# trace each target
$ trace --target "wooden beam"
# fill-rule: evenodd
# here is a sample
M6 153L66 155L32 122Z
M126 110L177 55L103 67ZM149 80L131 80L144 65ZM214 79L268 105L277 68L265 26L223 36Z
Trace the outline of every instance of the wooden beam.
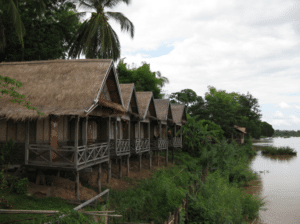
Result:
M140 153L139 156L139 171L141 171L141 161L142 153Z
M110 183L111 177L111 161L109 158L108 163L107 176L107 183Z
M111 117L108 117L107 122L107 136L108 152L109 158L108 162L107 171L107 183L109 183L111 178L111 169L110 154L110 137L111 121Z
M77 116L79 115L75 116L75 135L74 140L75 154L74 152L75 156L74 161L75 162L76 170L78 167L78 136L79 120L79 116Z
M80 171L87 173L90 173L94 170L90 167L86 168L85 168Z
M76 199L79 200L79 171L75 171L76 175L75 188Z
M98 192L101 193L101 168L102 164L100 163L98 166L98 181L97 179L98 183Z
M120 157L119 166L119 177L121 180L122 176L122 157Z
M129 158L130 156L128 154L127 159L127 175L129 178L129 173L130 169L129 164Z
M25 138L25 164L28 165L29 155L29 121L27 118L25 126L25 133L26 131Z
M174 164L174 148L172 148L172 164Z

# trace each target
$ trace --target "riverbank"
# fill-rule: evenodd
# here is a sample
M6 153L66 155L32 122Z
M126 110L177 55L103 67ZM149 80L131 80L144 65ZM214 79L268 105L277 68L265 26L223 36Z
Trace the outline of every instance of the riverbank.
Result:
M228 144L224 142L218 145L207 146L194 155L191 155L181 150L175 151L175 165L171 165L166 169L164 165L165 153L160 154L160 162L161 166L155 166L157 161L153 160L154 170L147 170L146 166L143 168L148 174L141 172L139 176L131 169L129 177L125 177L120 180L115 180L114 186L108 186L103 183L104 189L110 188L110 195L109 210L115 210L117 214L121 214L123 218L111 218L111 223L124 222L147 222L162 223L167 220L169 212L173 213L175 208L179 207L189 191L188 187L197 180L202 185L198 190L189 194L189 200L191 200L188 207L189 221L198 223L202 220L203 221L223 223L227 222L240 223L247 223L258 218L258 212L263 206L263 200L246 193L243 189L248 185L250 180L254 180L258 177L249 169L247 163L249 155L254 153L250 146L239 146L235 144ZM94 176L91 172L86 178L87 182L82 180L83 186L88 186L93 189L97 187ZM204 171L208 164L210 168L216 168L209 171L205 174ZM26 209L35 208L38 204L33 203ZM48 206L41 209L60 209ZM150 160L144 157L143 164ZM103 174L102 180L105 179L105 168ZM71 209L72 206L66 207Z

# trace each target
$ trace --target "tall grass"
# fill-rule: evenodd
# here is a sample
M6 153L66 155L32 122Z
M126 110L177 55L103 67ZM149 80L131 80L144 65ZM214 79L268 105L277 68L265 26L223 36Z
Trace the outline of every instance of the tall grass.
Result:
M262 152L263 154L276 155L297 155L297 152L293 149L288 146L286 147L279 147L269 146L265 146L267 147L262 147Z

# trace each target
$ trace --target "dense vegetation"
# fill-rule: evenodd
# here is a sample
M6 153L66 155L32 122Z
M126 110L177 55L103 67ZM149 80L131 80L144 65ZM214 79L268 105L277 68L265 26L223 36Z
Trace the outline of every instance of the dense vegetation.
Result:
M262 136L272 136L274 130L270 124L261 121L261 115L258 102L258 99L254 98L249 92L246 94L242 94L234 92L229 93L224 90L218 90L214 87L208 85L208 92L205 93L204 99L196 94L192 89L185 89L179 92L172 93L170 96L170 100L174 103L180 103L187 106L188 113L192 116L198 116L197 120L208 120L220 126L222 129L226 138L231 138L232 134L234 138L239 135L233 127L235 125L242 127L246 127L246 130L248 137L259 138Z
M274 137L300 137L300 130L294 131L296 130L275 130L273 136Z
M262 147L262 150L261 150L263 154L274 155L297 155L297 152L293 149L289 147L279 147L269 146L265 146L267 147Z
M150 91L152 92L155 99L161 99L164 95L162 92L162 88L165 84L169 82L169 80L165 77L163 77L159 71L153 73L150 69L150 65L145 62L139 67L135 67L129 68L129 66L123 61L125 60L120 60L117 67L117 70L120 84L130 83L134 83L135 85L136 91Z

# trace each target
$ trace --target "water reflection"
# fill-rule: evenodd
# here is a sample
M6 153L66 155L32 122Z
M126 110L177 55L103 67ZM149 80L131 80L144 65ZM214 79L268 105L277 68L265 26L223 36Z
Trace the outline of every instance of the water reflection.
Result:
M300 175L300 160L298 156L276 155L262 155L260 151L259 151L257 156L251 160L250 166L260 177L262 187L258 192L261 197L266 197L267 202L266 207L268 210L259 212L264 223L300 223L300 178L297 177ZM288 146L295 149L299 154L300 150L300 137L292 137L290 138L282 138L264 139L253 144L256 146L276 146L274 147Z

